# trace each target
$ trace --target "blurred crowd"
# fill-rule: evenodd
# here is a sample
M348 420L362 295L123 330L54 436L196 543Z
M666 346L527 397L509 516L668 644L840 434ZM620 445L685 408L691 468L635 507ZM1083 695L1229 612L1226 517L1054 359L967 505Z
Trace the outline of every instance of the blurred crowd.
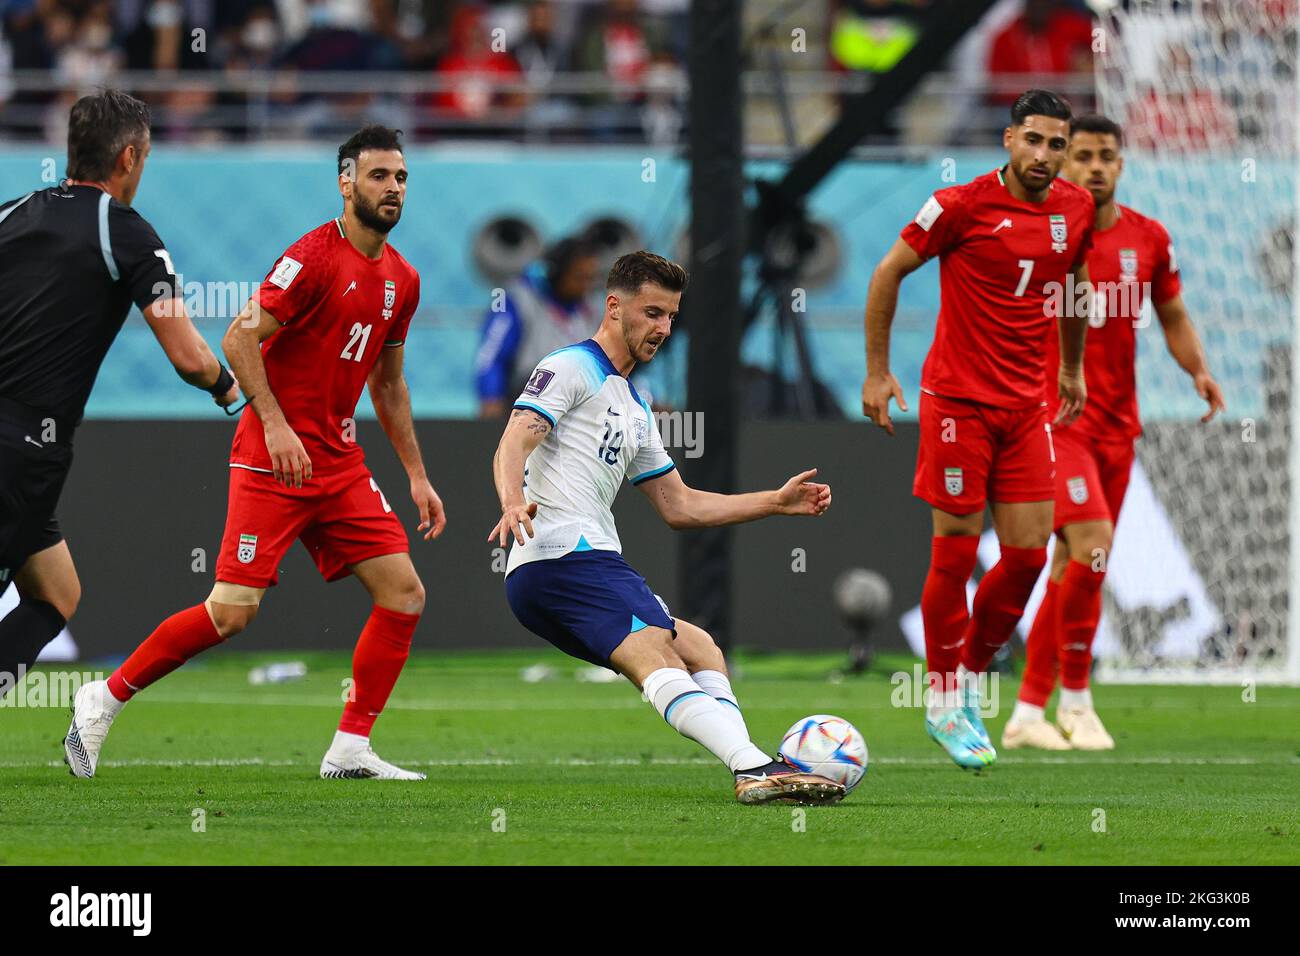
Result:
M571 126L585 137L621 137L674 142L681 125L688 0L515 0L508 2L405 0L0 0L0 127L9 134L57 138L60 107L88 89L117 82L164 109L155 111L162 123L155 135L170 139L236 138L273 126L281 136L311 136L345 128L360 115L396 122L418 138L466 129L477 135L523 126L562 133ZM328 74L391 71L401 81L330 84ZM153 82L121 83L122 71L162 71ZM44 81L15 83L15 71L43 71Z
M86 90L109 84L126 86L155 106L156 136L174 140L332 137L365 117L400 126L414 139L508 136L527 140L679 143L685 124L689 0L0 0L0 135L59 140L67 105ZM1294 59L1295 30L1270 30L1268 23L1294 22L1296 0L1196 0L1199 22L1220 23L1204 36L1160 35L1150 45L1153 63L1133 65L1140 103L1128 119L1139 142L1173 135L1208 148L1261 134L1238 126L1250 117L1251 68L1269 76ZM949 119L924 118L941 133L930 141L963 142L963 128L978 142L999 132L1007 106L1026 85L1048 85L1065 92L1080 111L1094 107L1094 56L1103 37L1085 0L1000 0L944 65L948 86L938 97ZM769 64L752 53L758 35L783 45L790 23L807 24L809 57L783 57L784 69L822 72L845 79L888 71L913 47L936 0L748 0L746 27L747 69L763 72ZM1216 88L1180 89L1178 76L1223 74ZM908 138L897 115L885 139ZM1191 5L1168 0L1158 6L1177 14ZM1242 21L1232 16L1243 7L1265 11ZM802 100L793 112L816 126ZM773 105L751 99L754 113ZM1135 12L1134 0L1115 0Z

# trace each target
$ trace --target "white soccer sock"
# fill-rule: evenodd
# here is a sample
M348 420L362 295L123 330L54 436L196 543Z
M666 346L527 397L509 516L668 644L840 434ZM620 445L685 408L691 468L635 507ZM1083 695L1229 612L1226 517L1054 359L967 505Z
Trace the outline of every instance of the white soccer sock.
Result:
M727 675L715 670L701 670L690 675L694 682L722 705L724 709L737 725L739 730L748 737L748 729Z
M348 732L337 730L329 749L330 752L341 753L349 753L369 748L369 737L355 734Z
M1044 708L1017 699L1009 723L1044 721L1045 717Z
M1058 708L1069 710L1093 710L1093 703L1090 687L1082 690L1070 690L1062 687L1060 694Z
M928 686L925 691L926 711L927 718L932 722L936 721L944 714L962 705L963 701L959 684L955 689L943 690Z
M771 762L772 758L753 745L746 732L738 728L734 715L727 714L728 705L720 703L696 683L686 671L678 668L662 668L649 674L643 682L644 695L675 730L705 747L733 771L751 769Z

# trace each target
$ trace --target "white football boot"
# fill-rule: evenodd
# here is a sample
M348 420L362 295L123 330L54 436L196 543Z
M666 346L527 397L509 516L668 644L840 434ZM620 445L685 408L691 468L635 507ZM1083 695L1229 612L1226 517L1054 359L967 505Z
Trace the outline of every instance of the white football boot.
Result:
M1002 734L1001 745L1006 750L1026 748L1054 751L1071 750L1071 744L1051 722L1041 719L1032 719L1010 720L1005 726Z
M101 749L112 722L124 704L113 697L108 689L106 680L88 682L79 688L75 695L72 710L73 717L67 734L64 739L65 760L74 776L81 778L94 778Z
M370 747L368 739L338 732L320 765L320 776L324 779L373 779L418 781L427 779L424 773L406 770L381 759Z
M1104 727L1095 710L1091 708L1076 708L1066 709L1058 707L1056 717L1058 727L1073 749L1098 751L1115 749L1114 740Z

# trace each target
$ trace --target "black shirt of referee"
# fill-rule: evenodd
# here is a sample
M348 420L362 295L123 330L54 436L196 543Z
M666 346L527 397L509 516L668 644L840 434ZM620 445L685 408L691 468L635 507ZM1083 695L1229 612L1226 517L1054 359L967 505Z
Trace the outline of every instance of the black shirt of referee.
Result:
M123 93L111 90L78 99L69 116L68 180L56 187L36 190L0 204L0 593L14 580L20 589L20 603L0 620L0 697L5 696L46 643L57 635L79 601L80 585L54 513L72 461L73 432L80 422L100 366L134 303L141 308L180 377L212 394L218 404L228 405L238 398L231 375L218 362L185 314L171 258L153 228L131 206L149 149L149 111L146 105Z
M36 191L0 205L0 387L0 398L72 427L80 422L101 363L135 303L143 311L160 298L180 297L169 255L155 231L141 215L95 186L60 186Z

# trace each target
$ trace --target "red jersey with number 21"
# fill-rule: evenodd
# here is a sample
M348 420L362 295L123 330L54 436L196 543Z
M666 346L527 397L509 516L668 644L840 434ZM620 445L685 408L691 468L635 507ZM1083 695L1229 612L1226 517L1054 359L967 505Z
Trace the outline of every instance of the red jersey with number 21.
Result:
M341 221L335 220L314 229L291 245L262 283L256 299L283 326L260 346L270 388L312 462L313 473L329 473L362 463L365 457L354 436L356 402L383 349L402 345L419 299L419 273L388 243L378 259L371 260L358 251L344 235ZM230 464L261 470L272 470L261 421L252 408L244 409L232 445Z
M922 388L933 394L1007 408L1033 407L1043 403L1044 347L1056 319L1049 316L1047 301L1054 287L1064 302L1067 275L1085 260L1091 241L1096 206L1089 192L1061 178L1053 181L1043 202L1035 203L1015 199L1006 186L1000 169L964 184L937 191L900 235L923 260L939 255L941 299L934 340L923 367Z

